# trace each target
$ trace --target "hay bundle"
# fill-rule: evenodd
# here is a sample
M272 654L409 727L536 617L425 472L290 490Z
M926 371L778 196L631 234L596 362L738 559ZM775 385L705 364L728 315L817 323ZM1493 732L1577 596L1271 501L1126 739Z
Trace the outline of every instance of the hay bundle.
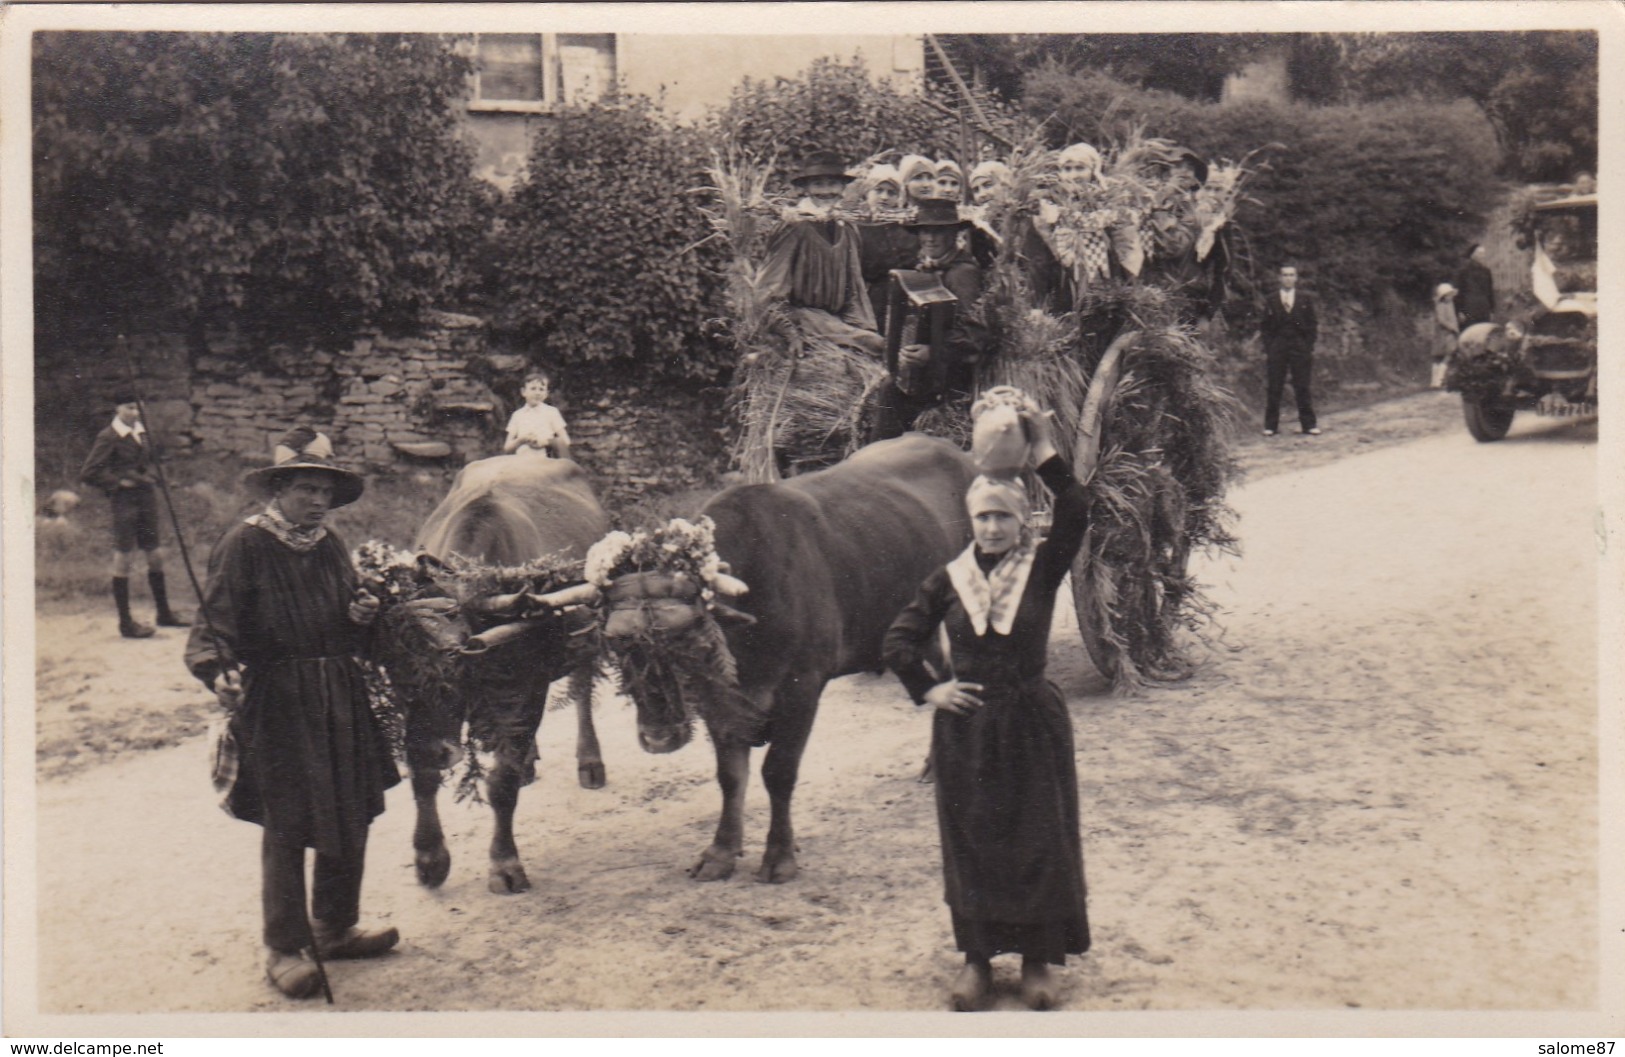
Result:
M776 481L784 470L833 464L857 449L864 441L863 409L884 378L884 366L868 355L827 341L806 338L782 303L768 296L761 282L761 259L773 220L783 215L784 203L767 195L773 164L739 152L713 155L703 212L730 250L724 294L725 321L717 321L739 357L729 404L738 431L732 458L751 482Z
M781 351L740 364L732 399L740 429L733 457L750 482L776 481L784 470L816 468L836 463L863 445L867 429L863 420L874 393L886 379L884 366L865 354L825 342L808 342L802 355Z
M1028 143L1011 161L1010 203L1004 210L1006 238L986 281L987 293L977 312L994 337L995 350L978 369L978 385L1014 384L1056 413L1061 450L1075 451L1088 385L1107 347L1123 332L1137 331L1139 336L1123 353L1117 386L1102 410L1102 451L1089 481L1089 531L1073 572L1074 599L1091 657L1120 691L1132 690L1146 680L1176 678L1189 671L1179 632L1201 627L1212 611L1186 569L1192 549L1235 546L1223 494L1237 467L1229 449L1240 405L1217 381L1213 355L1179 319L1181 302L1146 275L1138 282L1116 277L1074 285L1067 306L1043 306L1033 291L1032 262L1023 258L1017 222L1051 191L1055 175L1047 157ZM1155 195L1156 170L1178 155L1175 145L1137 135L1108 154L1108 169L1116 198L1143 209Z

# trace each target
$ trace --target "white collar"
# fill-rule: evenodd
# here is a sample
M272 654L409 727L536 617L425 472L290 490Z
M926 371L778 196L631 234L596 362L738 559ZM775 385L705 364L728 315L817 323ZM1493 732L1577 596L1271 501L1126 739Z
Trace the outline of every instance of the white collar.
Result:
M983 573L976 560L976 548L973 542L946 567L951 581L976 634L983 637L990 626L1001 635L1010 634L1034 561L1037 546L1029 539L1006 552L989 573Z
M116 434L122 437L129 437L133 435L140 442L145 432L144 424L139 419L134 427L125 424L122 420L115 416L111 426Z

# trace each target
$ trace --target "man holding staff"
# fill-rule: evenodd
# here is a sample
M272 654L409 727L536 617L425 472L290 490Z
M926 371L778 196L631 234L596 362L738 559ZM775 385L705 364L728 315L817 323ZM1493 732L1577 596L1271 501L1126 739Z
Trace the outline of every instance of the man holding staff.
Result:
M356 501L365 486L360 476L333 463L329 438L303 426L282 437L272 466L249 472L244 482L268 502L264 510L229 529L211 553L202 617L193 628L186 652L187 668L213 690L228 715L240 762L224 768L227 788L223 805L234 817L261 825L263 905L268 981L290 998L312 997L323 984L319 963L308 954L313 943L320 960L380 956L398 943L397 929L364 930L357 927L366 842L371 820L384 810L384 791L400 779L371 707L357 657L379 608L378 598L359 590L347 547L325 524L329 510ZM306 917L305 848L315 849L313 899Z

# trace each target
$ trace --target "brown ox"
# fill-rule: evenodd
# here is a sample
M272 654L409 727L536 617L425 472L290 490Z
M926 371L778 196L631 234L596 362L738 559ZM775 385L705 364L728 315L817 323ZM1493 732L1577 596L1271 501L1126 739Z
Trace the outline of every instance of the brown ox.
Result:
M457 609L421 610L419 618L438 625L432 633L438 641L456 643L475 633L492 646L466 658L453 701L409 704L407 712L407 757L418 814L413 841L418 880L429 887L442 884L451 867L435 800L443 771L454 759L465 719L478 741L492 746L494 760L485 783L494 815L489 887L498 894L524 891L530 886L512 836L519 787L533 775L535 741L550 684L565 674L578 716L577 775L584 788L600 788L606 779L591 715L592 660L570 650L569 619L547 606L529 606L534 619L497 627L503 618L466 599ZM582 470L572 462L525 454L494 457L468 464L421 529L416 544L419 551L442 560L454 554L511 567L548 555L579 559L608 530L608 522Z
M736 603L755 623L730 625L725 638L737 666L737 685L747 714L762 721L743 735L738 722L718 722L731 703L711 699L697 704L715 747L723 804L715 838L689 873L699 881L728 878L742 852L742 813L752 744L769 744L761 773L771 799L771 821L758 881L790 881L798 872L790 806L800 764L825 682L840 675L881 669L881 642L887 628L929 573L961 551L970 537L963 496L976 471L969 457L944 440L913 434L868 446L835 467L777 484L733 486L710 499L701 512L715 521L717 552L749 590ZM671 752L688 742L693 703L663 692L637 695L640 743L649 752ZM648 629L634 630L618 642L624 650Z

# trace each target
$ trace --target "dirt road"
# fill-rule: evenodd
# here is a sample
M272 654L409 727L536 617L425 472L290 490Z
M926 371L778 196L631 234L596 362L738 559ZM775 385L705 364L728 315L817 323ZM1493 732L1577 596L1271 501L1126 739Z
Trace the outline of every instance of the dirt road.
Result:
M1441 393L1329 418L1325 437L1249 442L1250 481L1233 494L1246 553L1201 567L1225 629L1192 680L1126 700L1102 694L1069 621L1058 621L1051 671L1075 717L1094 951L1062 973L1065 1010L1560 1011L1598 1004L1595 426L1520 418L1505 443L1475 445ZM445 804L454 871L443 889L426 892L412 880L409 792L399 786L373 833L364 906L370 920L398 924L405 938L397 956L334 968L341 1011L938 1011L957 962L942 901L931 788L914 783L929 729L889 678L851 677L827 691L796 798L802 877L781 887L750 880L766 829L766 796L754 777L747 818L747 858L732 881L699 886L683 874L708 839L718 805L708 744L655 758L637 750L629 705L613 698L598 705L610 785L597 792L575 787L571 716L550 712L541 731L542 777L522 794L517 834L535 890L512 898L485 890L486 810ZM260 979L257 829L221 815L209 794L202 724L209 703L180 671L180 637L125 643L102 614L44 613L39 626L38 1001L41 1013L195 1013L288 1011ZM216 1020L168 1021L175 1034L213 1034ZM495 1029L483 1017L440 1023L459 1035ZM1046 1031L1112 1031L1061 1015ZM266 1017L261 1031L281 1033L291 1021Z

